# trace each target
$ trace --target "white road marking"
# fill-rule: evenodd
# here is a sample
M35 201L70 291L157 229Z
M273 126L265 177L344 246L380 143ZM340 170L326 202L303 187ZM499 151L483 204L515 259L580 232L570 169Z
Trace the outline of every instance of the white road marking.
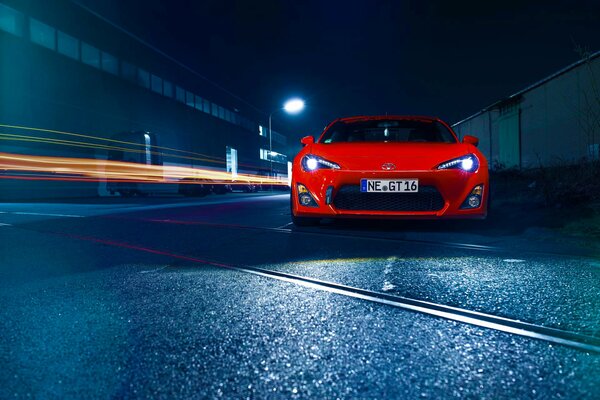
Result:
M166 265L155 269L149 270L145 270L139 272L141 273L150 273L159 271L164 269L168 267L168 265Z
M503 262L512 263L521 263L525 262L525 260L519 259L504 259Z
M12 226L12 224L4 223L0 223L0 226Z
M397 258L393 256L388 258L383 272L384 274L384 283L382 289L385 293L386 292L390 291L396 288L396 285L395 285L388 280L388 274L389 276L392 272L393 263L394 263L396 259Z
M274 229L282 229L288 226L292 225L292 222L290 222L286 224L276 228Z

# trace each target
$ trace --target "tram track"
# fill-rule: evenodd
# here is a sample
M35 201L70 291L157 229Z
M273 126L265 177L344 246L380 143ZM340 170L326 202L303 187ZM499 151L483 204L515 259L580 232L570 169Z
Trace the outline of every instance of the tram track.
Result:
M73 239L149 253L209 266L245 273L276 280L317 290L337 294L347 297L420 313L444 319L472 325L573 348L581 351L600 354L600 338L512 319L452 306L379 292L308 277L268 269L201 258L194 256L176 253L165 250L90 236L85 236L53 231L37 231L41 233L57 235Z

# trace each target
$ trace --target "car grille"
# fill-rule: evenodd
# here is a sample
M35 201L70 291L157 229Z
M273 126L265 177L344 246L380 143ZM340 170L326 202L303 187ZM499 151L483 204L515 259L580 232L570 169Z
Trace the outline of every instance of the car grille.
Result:
M436 188L432 186L419 186L419 193L368 193L360 192L360 185L345 185L340 188L333 201L333 205L338 209L343 210L386 211L440 211L444 206L444 199Z

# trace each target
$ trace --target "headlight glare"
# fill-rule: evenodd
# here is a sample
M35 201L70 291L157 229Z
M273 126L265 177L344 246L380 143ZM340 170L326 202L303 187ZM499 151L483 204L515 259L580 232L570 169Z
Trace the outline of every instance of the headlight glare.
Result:
M312 171L318 168L318 163L316 159L314 158L308 158L306 161L307 170L308 169Z
M466 171L470 171L472 168L474 163L472 158L466 158L461 161L461 168Z
M324 159L315 155L309 154L302 157L302 166L305 171L311 172L320 169L340 169L340 166L336 163Z
M439 170L450 169L460 169L467 172L473 172L477 170L479 166L478 158L473 154L467 154L467 155L450 160L442 163L435 168Z

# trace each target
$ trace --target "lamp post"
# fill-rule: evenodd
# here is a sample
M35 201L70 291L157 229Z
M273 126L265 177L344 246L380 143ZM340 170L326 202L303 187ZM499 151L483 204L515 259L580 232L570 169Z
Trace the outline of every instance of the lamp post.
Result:
M273 167L272 144L272 116L276 113L280 111L285 111L286 113L294 115L300 113L304 109L305 105L304 100L297 98L292 98L284 103L283 107L275 110L270 113L268 122L269 124L269 149L270 171L270 177L273 178ZM271 188L273 187L271 184Z

